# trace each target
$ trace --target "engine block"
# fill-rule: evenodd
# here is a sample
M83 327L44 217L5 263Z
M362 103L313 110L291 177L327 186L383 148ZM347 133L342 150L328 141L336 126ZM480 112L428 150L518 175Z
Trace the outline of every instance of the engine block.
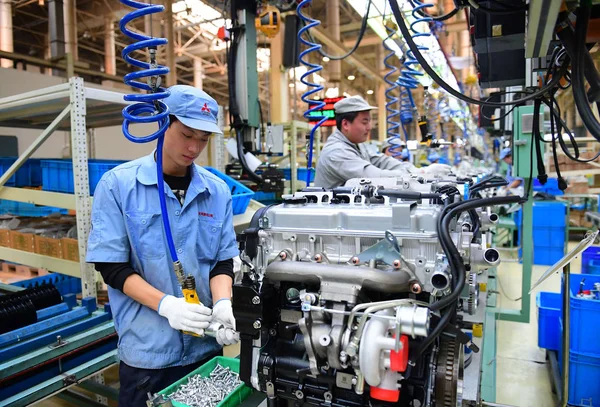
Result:
M449 294L455 282L438 235L439 221L444 211L444 194L429 194L436 189L425 184L417 197L413 188L403 196L402 188L376 189L361 179L353 186L335 191L311 190L286 197L283 204L260 209L240 239L244 274L242 283L234 286L234 312L241 337L241 379L254 388L267 394L270 406L307 405L368 406L375 402L381 405L414 405L415 399L423 406L435 406L434 376L440 344L419 351L419 363L409 364L409 356L430 333L440 317L428 307ZM486 226L494 222L494 215L485 211L461 214L452 224L450 234L468 268L465 287L456 307L460 311L475 312L478 292L476 281L477 270L497 265L499 258L494 250L487 248L485 237ZM463 348L453 343L453 349Z

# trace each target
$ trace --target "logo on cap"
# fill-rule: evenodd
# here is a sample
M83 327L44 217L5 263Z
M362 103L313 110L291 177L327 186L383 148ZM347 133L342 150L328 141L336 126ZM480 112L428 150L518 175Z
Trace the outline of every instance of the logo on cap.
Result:
M203 107L201 109L202 112L206 112L210 113L210 110L208 106L207 107L207 103L204 103Z

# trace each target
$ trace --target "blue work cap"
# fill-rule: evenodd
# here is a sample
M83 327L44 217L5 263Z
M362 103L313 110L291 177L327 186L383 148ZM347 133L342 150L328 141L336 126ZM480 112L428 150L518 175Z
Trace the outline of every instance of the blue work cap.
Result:
M427 158L429 162L431 162L438 161L440 158L439 154L435 152L433 152L429 154Z
M193 129L212 133L223 134L217 123L218 109L218 105L216 101L205 92L192 86L182 85L176 85L169 88L170 96L162 101L168 106L170 113L185 125Z
M508 156L511 156L512 154L511 148L505 148L501 150L499 157L500 160L502 160Z

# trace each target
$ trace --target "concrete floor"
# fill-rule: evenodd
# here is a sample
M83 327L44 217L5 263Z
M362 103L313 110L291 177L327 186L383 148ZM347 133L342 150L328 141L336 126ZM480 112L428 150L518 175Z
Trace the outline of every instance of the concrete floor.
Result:
M502 321L497 322L497 346L496 403L519 407L555 407L558 400L551 390L551 383L545 359L545 351L537 347L537 315L535 301L537 292L542 291L560 292L560 276L556 274L551 277L531 295L530 323L526 324ZM514 299L520 296L521 284L522 264L505 262L499 266L499 276L502 286L499 305L504 308L520 308L520 303L508 299L507 297ZM75 407L74 405L54 397L37 404L35 406L54 407ZM532 283L536 282L548 267L544 266L534 266ZM239 352L239 346L225 348L225 356L236 356ZM107 372L107 382L113 384L118 372L113 368ZM580 260L576 259L572 265L572 272L576 273L580 272ZM571 242L570 249L575 245Z
M497 343L496 402L513 406L524 407L555 407L558 401L551 389L551 381L545 359L545 351L537 346L537 332L538 326L536 304L536 294L541 291L560 292L560 274L554 274L531 294L530 324L501 321L497 322ZM498 272L502 287L499 306L505 308L520 308L520 301L516 302L507 298L515 299L520 297L522 268L522 264L505 262L500 265ZM533 266L532 285L547 270L549 266ZM576 259L571 265L571 271L579 274L581 267L580 259ZM569 243L569 250L574 247L576 243Z

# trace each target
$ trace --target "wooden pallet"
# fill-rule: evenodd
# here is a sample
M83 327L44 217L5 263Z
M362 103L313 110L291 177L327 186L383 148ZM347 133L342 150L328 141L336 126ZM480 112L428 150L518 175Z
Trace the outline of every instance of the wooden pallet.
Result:
M13 273L5 273L0 271L0 282L4 284L10 284L21 281L26 280L27 280L27 277Z
M2 273L11 273L24 278L22 279L27 279L41 276L49 274L47 270L42 268L36 268L18 264L13 263L3 262L2 265Z

